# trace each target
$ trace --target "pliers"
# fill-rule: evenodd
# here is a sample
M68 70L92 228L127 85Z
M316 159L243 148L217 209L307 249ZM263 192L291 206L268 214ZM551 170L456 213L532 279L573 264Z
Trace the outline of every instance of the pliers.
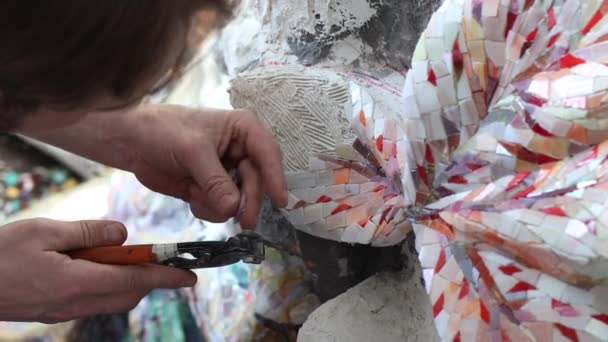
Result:
M265 259L265 242L258 234L251 232L243 232L225 241L206 241L160 244L114 246L89 248L72 251L67 253L72 259L82 259L103 264L122 265L131 265L152 263L186 269L208 268L225 266L241 261L252 264L259 264Z

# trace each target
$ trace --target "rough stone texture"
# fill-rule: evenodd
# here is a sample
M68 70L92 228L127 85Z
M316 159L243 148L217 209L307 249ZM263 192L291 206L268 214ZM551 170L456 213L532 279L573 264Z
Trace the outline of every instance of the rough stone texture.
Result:
M385 342L422 341L427 342L439 340L435 327L429 298L425 289L419 264L417 263L414 234L410 234L402 246L401 255L407 266L397 272L384 271L374 275L343 293L325 303L312 313L299 331L298 342L339 342L343 341L354 342L381 341Z
M409 65L411 57L418 40L420 33L424 30L431 15L440 6L441 0L370 0L378 8L371 20L356 33L361 39L372 48L373 53L367 57L376 63L399 69Z
M441 0L327 0L323 1L313 0L297 2L286 0L243 0L241 10L235 21L230 24L223 32L218 46L218 57L229 75L234 75L239 72L272 62L298 63L306 65L323 65L338 69L374 70L388 67L401 72L406 69L419 36L424 29L432 13L440 4Z
M381 273L368 279L335 298L327 302L311 314L306 322L299 332L298 342L380 341L386 342L421 341L427 342L439 340L434 324L429 300L421 281L419 267L413 277L406 271L395 273Z
M396 271L403 270L413 262L402 251L404 244L381 248L374 247L367 245L354 245L322 239L302 232L297 231L300 248L304 259L313 277L313 291L322 302L329 300L342 293L354 285L381 271Z

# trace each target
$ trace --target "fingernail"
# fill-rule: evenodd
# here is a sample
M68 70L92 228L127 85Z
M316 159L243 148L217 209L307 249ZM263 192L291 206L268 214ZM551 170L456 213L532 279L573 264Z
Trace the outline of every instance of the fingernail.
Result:
M222 213L224 216L229 217L235 215L235 208L238 212L239 207L234 207L239 204L241 200L238 193L231 193L223 196L222 197L219 202L221 207Z
M122 243L126 237L126 232L124 227L120 224L112 223L114 224L110 224L105 227L105 233L104 231L106 241L113 243Z
M236 216L236 220L239 222L245 210L246 204L246 195L243 193L240 198L240 201L238 210Z
M286 207L288 203L289 199L289 194L288 190L284 190L282 199L283 199L281 206L284 207Z

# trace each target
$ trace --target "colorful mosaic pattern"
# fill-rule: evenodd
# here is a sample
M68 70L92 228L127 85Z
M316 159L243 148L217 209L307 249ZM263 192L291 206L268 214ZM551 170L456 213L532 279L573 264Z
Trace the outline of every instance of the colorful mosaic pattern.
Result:
M403 110L385 112L363 86L350 82L350 98L343 109L357 138L313 158L309 171L287 174L290 197L287 216L298 229L333 240L382 246L399 243L413 225L438 331L443 340L599 341L608 339L608 213L608 160L608 110L608 1L555 0L447 0L432 17L415 50L403 91Z
M438 331L444 340L467 340L482 336L481 340L551 340L592 341L605 339L608 332L608 243L608 142L559 163L530 172L523 172L508 176L473 190L450 196L426 208L431 211L427 217L420 216L415 228L420 259L433 306Z
M351 101L346 102L344 112L348 117L356 137L355 141L336 145L335 151L319 154L310 160L310 169L304 172L287 174L288 185L290 192L288 205L286 209L288 219L296 228L314 235L339 241L380 246L393 245L402 241L411 229L405 211L408 205L414 204L414 189L409 172L401 173L400 166L407 162L405 149L401 146L405 141L404 131L400 127L399 118L392 113L375 106L374 100L364 88L354 82L350 82Z
M415 52L413 66L405 86L406 121L421 122L427 131L421 142L429 153L415 162L435 172L429 198L440 199L416 212L414 229L437 328L442 340L602 341L608 337L608 273L606 232L608 196L606 125L608 30L604 14L608 9L608 1L497 1L447 1L434 15Z

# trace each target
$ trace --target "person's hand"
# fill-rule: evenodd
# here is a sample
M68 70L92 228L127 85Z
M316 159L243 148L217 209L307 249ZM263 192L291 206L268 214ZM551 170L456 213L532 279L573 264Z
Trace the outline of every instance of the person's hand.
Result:
M242 110L227 111L215 110L198 110L176 106L144 106L131 116L126 126L131 130L124 149L130 157L127 169L133 172L142 183L150 189L189 201L194 216L213 222L222 222L236 215L244 228L255 228L264 192L268 194L276 206L285 206L287 202L286 183L283 172L280 149L269 132L260 123L253 112ZM242 184L237 186L227 171L238 170ZM242 203L242 211L237 213Z
M125 312L135 307L148 292L156 288L176 288L193 286L196 282L196 277L193 272L168 267L153 265L131 266L115 266L98 264L81 260L74 260L61 252L82 248L123 244L128 233L120 223L108 221L89 221L65 222L41 219L17 221L0 228L0 321L36 321L46 323L52 323L70 320L95 314Z
M244 228L255 228L263 194L268 194L275 206L287 206L287 192L280 150L273 137L261 124L253 112L245 110L228 111L224 110L200 109L166 105L143 105L133 109L90 113L71 125L46 129L35 129L21 128L18 132L114 167L133 172L144 185L150 189L188 201L195 216L213 222L222 222L236 216ZM241 183L236 185L228 171L238 171Z

